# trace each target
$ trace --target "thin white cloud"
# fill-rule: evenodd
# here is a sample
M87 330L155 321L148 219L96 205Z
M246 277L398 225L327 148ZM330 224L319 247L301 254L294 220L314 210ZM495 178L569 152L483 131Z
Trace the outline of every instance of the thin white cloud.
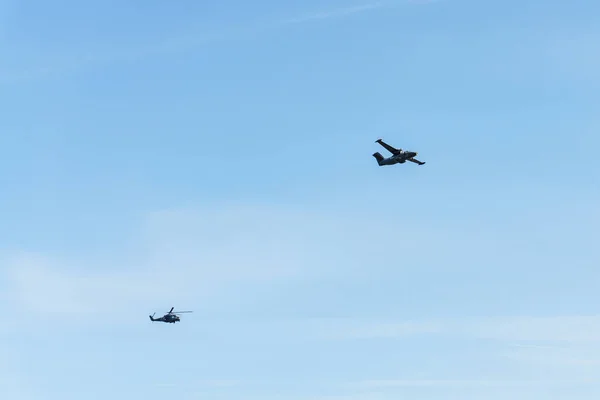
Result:
M24 374L18 372L27 368L19 363L20 358L17 350L12 349L10 345L0 345L0 391L3 395L2 398L14 400L32 400L40 397L34 394Z
M550 349L552 350L557 349L564 348L564 346L549 345L545 345L525 344L510 344L509 347L519 348L536 349Z
M312 227L325 228L317 217L307 218L282 211L269 214L253 209L244 210L233 207L222 209L210 209L203 212L187 212L177 211L154 213L148 217L140 232L141 244L129 254L122 254L122 260L134 260L135 265L128 265L123 261L109 267L99 265L93 260L76 261L54 259L50 256L27 253L13 255L4 261L6 279L11 286L4 292L14 306L37 316L86 315L97 317L117 308L131 310L157 303L167 307L174 301L187 302L192 298L198 301L216 296L222 288L241 282L268 282L275 279L286 279L294 276L302 270L304 248L314 248L320 244L307 239L306 231Z
M337 18L382 8L390 4L389 2L374 2L355 6L342 8L309 14L302 16L284 20L282 22L292 24L297 23L308 22L314 20L320 20L332 18Z
M455 329L463 334L487 339L525 341L560 342L600 342L600 316L596 315L584 316L568 316L561 316L542 317L530 316L508 317L491 317L483 318L473 321L467 321L463 324L456 325Z
M448 379L441 379L405 380L400 379L396 380L370 380L358 382L354 385L371 388L381 388L416 387L522 387L540 385L538 386L558 385L571 384L575 383L579 384L586 383L596 383L595 381L585 380L568 381L564 380L560 381L554 380L496 380L476 379L470 380Z
M47 322L87 324L94 320L99 324L139 324L154 307L174 306L195 309L198 304L213 304L229 300L221 294L241 283L250 286L278 281L338 273L341 264L347 273L351 268L349 257L369 260L391 241L396 243L395 251L402 252L405 244L420 257L426 257L412 241L430 244L419 239L420 231L385 235L381 232L394 227L393 221L382 219L383 229L370 214L363 223L359 215L351 221L300 209L234 205L197 209L169 210L150 213L135 236L139 241L129 254L119 255L115 258L134 262L107 266L99 265L93 261L57 260L48 255L16 254L5 263L2 272L11 286L2 291L9 309L30 319L37 330L45 313L49 313ZM598 371L595 361L600 354L596 349L600 332L600 316L513 317L507 316L379 322L351 318L343 320L269 321L270 325L258 321L243 327L243 333L257 336L266 332L273 337L284 337L292 332L304 340L390 339L410 336L479 338L497 341L500 355L526 366L562 369L574 368L584 384ZM409 387L493 387L543 384L541 380L519 381L520 375L514 374L506 379L449 379L441 375L438 379L371 379L358 382L359 389L371 392L375 399L379 390ZM240 382L211 380L197 383L198 388L245 386ZM444 232L447 247L456 248L456 243L448 243L448 234ZM339 250L353 248L350 257ZM472 245L471 237L461 239ZM561 383L574 376L572 371ZM427 230L429 237L438 233ZM16 324L17 329L28 329Z
M379 1L361 4L318 12L306 14L302 16L282 20L282 23L287 24L292 24L309 22L319 20L324 20L345 17L367 12L396 6L409 5L421 5L435 3L442 1L443 0L389 0L387 1Z
M230 380L225 379L221 380L199 380L183 384L188 389L192 388L196 389L209 388L230 388L237 387L244 384L245 382L238 380ZM179 383L154 383L153 386L158 387L182 387L182 383L178 382Z
M527 317L520 316L510 317L480 317L468 318L394 322L367 322L353 321L351 328L344 323L344 327L339 330L340 335L349 338L365 339L374 338L391 338L424 333L432 334L455 335L484 339L506 341L571 342L581 342L600 343L600 316L593 315L589 316L564 316L542 317L531 316Z
M128 323L130 313L151 312L153 306L163 308L172 306L185 307L231 301L226 292L238 286L268 285L273 282L335 274L337 270L336 260L345 264L347 273L352 273L353 263L370 259L372 248L368 232L381 229L378 222L354 220L356 235L349 235L345 221L323 214L291 209L225 205L196 210L171 210L149 213L132 240L135 244L123 254L114 254L114 265L103 265L93 259L73 260L56 258L51 255L26 253L14 254L4 258L2 274L7 286L3 288L3 299L19 314L39 318L65 320L96 320L110 316L112 323ZM355 248L353 260L340 258L339 251L349 247ZM114 315L115 307L123 311Z
M441 258L452 258L452 251L463 253L465 244L485 249L485 235L457 237L449 242L447 232L428 229L386 235L386 229L393 229L393 222L369 217L349 219L299 210L269 207L225 205L197 210L168 210L149 214L135 237L139 244L127 253L115 256L115 265L107 266L100 265L92 259L80 261L55 259L50 255L16 254L4 260L2 273L8 285L2 290L3 301L17 312L36 316L91 318L112 314L116 306L125 311L114 317L129 320L128 312L151 312L153 307L186 307L221 301L232 301L224 293L238 285L267 285L271 282L337 275L342 264L346 276L360 277L365 265L372 265L373 258L381 255L379 249L394 246L395 251L419 255L420 264L436 265L440 259L426 254L422 248L432 241L444 243ZM514 346L543 346L579 343L600 344L600 316L516 317L480 317L453 319L430 319L403 321L374 321L355 319L302 321L297 327L313 336L331 340L388 339L419 335L434 335L487 339ZM346 248L354 249L350 257L343 257ZM425 235L428 241L420 240Z
M318 395L307 397L299 397L293 399L295 400L383 400L388 398L388 397L378 392L369 392L365 393L354 394L326 395Z
M88 66L140 60L149 57L188 51L209 43L218 41L239 39L251 33L271 31L288 25L335 18L340 18L397 5L422 4L437 2L439 0L403 0L397 1L391 0L386 2L380 2L368 3L313 13L309 13L302 16L281 19L266 23L238 28L230 27L219 32L205 33L194 33L165 39L157 43L149 43L145 46L120 50L112 48L98 51L91 49L85 54L77 54L68 56L60 60L55 60L45 65L39 65L31 68L22 68L18 71L0 71L0 83L9 84L45 78L54 74L70 73Z
M409 336L428 334L437 334L446 332L445 325L439 322L433 321L407 321L395 323L363 323L356 321L349 320L345 321L332 322L325 335L329 338L334 339L368 339L372 338L383 339L397 338Z
M572 79L589 84L593 84L597 85L600 81L600 32L595 30L591 31L581 31L556 37L549 36L546 40L545 56L550 63L555 66L559 73L566 74Z
M93 258L73 259L56 258L51 254L13 254L4 258L2 274L8 285L3 291L4 300L26 315L32 315L36 318L94 320L110 315L113 323L127 323L131 312L159 312L165 307L175 306L188 308L197 305L222 304L239 300L228 297L228 291L241 286L251 287L279 282L338 276L340 264L344 266L344 277L359 279L364 274L373 274L373 258L381 256L381 247L407 253L405 268L415 268L410 258L414 254L422 264L435 265L441 260L477 243L482 249L487 245L480 232L477 239L466 232L448 240L448 231L416 226L407 232L397 232L390 220L357 215L352 218L291 208L264 206L242 206L233 204L154 212L147 215L131 240L134 245L121 254L113 254L114 263L105 266ZM409 323L385 327L379 326L362 328L349 321L349 331L355 336L410 334L426 331L437 332L441 327L435 324ZM337 335L335 322L317 321L309 326L315 333L324 329L333 337ZM423 255L432 240L441 242L437 255ZM113 316L116 306L124 312ZM352 255L346 255L349 248L353 248ZM112 254L111 248L106 248L107 254Z
M434 343L437 339L486 340L495 345L486 352L490 362L510 365L524 369L520 376L516 374L507 379L473 380L438 379L422 380L377 380L363 381L361 385L369 387L444 386L452 387L477 386L503 386L569 384L584 384L597 382L596 377L600 370L600 315L585 316L523 317L480 317L414 321L392 323L352 320L340 321L337 325L332 323L322 337L335 340L370 340L374 341L400 339L410 336L426 337ZM532 379L518 380L527 376Z
M504 358L517 361L521 363L528 364L536 368L542 367L547 368L557 368L567 367L572 370L600 372L600 343L580 342L576 342L557 346L523 345L511 345L508 350L503 353Z

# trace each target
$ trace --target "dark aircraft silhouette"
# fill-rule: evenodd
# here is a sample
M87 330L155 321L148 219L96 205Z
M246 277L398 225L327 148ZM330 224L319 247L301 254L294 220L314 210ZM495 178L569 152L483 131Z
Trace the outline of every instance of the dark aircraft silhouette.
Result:
M154 322L159 322L172 323L179 322L180 318L177 314L184 313L190 313L193 311L182 311L175 313L173 311L174 307L172 307L170 311L166 314L163 316L159 318L154 318L154 314L149 316L150 320Z
M397 149L385 143L382 139L379 139L375 141L382 146L392 154L389 158L385 158L378 152L374 153L373 156L376 159L379 166L392 165L399 163L402 164L408 161L421 165L425 164L425 162L422 162L414 158L419 153L411 151L406 151L401 149Z

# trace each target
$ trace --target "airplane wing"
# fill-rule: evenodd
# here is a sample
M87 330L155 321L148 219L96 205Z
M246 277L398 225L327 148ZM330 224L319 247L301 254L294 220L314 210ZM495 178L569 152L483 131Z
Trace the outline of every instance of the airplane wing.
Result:
M394 155L399 154L400 152L400 150L393 147L384 142L383 141L382 139L378 139L376 142L378 143L391 153Z
M421 161L420 161L414 158L411 158L407 160L410 161L419 165L423 165L426 163Z

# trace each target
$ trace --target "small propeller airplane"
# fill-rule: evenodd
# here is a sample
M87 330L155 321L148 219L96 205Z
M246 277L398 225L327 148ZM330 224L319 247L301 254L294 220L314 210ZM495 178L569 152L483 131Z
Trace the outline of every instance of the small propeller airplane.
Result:
M159 318L154 318L154 314L149 316L150 320L154 322L159 322L172 323L179 322L180 318L178 314L183 313L190 313L193 311L185 311L173 312L174 307L172 307L170 311L163 316Z
M378 152L374 153L373 156L376 159L379 166L389 165L393 165L398 163L402 164L408 161L421 165L425 164L425 162L422 162L414 158L419 153L411 151L406 151L401 149L397 149L385 143L382 139L379 139L375 141L382 146L392 154L389 158L385 158Z

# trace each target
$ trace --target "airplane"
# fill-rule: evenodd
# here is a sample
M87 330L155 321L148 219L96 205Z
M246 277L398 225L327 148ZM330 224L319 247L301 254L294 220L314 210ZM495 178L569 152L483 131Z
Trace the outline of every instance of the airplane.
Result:
M396 149L386 143L381 139L374 141L382 146L392 154L389 158L385 158L378 152L374 153L373 156L376 159L379 166L392 165L399 163L403 164L408 161L421 165L425 164L425 162L422 162L414 158L419 153L411 151L407 151L400 149Z
M193 311L181 311L176 313L172 313L174 308L173 306L170 311L166 314L163 316L159 318L154 318L154 314L149 316L150 320L154 322L159 322L172 323L179 322L180 318L178 314L183 313L190 313Z

